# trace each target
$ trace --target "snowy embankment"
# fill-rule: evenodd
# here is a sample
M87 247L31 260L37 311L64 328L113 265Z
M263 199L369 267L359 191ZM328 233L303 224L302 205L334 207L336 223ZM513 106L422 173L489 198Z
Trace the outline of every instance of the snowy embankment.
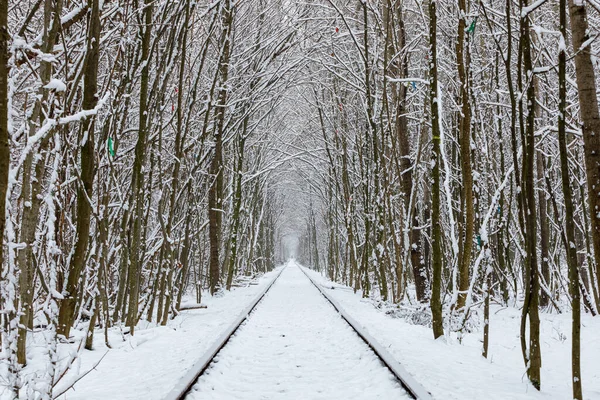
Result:
M522 359L519 339L520 309L492 306L490 314L490 343L488 360L481 356L482 332L474 332L466 335L461 345L456 339L441 338L435 342L430 327L411 324L401 318L395 318L376 308L371 300L362 298L360 292L355 294L352 289L332 282L316 272L305 268L308 274L324 288L355 319L405 367L407 371L437 399L496 399L500 400L535 399L571 399L570 370L571 363L570 315L541 314L542 372L542 389L539 393L528 383ZM582 376L584 399L600 399L600 319L582 315Z
M147 325L142 321L135 330L135 337L122 336L117 329L110 332L110 343L113 348L109 350L105 347L103 332L99 331L95 334L94 351L81 350L80 362L71 373L73 377L82 375L96 364L100 358L104 357L97 367L89 373L59 399L68 400L145 399L143 400L162 399L214 342L220 335L278 274L279 268L264 275L252 284L245 287L234 288L221 297L204 296L203 302L208 308L183 311L165 326Z

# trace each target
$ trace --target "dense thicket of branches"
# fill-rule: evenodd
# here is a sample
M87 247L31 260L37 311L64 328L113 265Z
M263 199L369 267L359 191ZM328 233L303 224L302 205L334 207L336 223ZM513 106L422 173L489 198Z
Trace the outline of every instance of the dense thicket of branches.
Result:
M94 334L103 334L108 347L108 329L119 329L132 337L140 319L163 325L180 310L186 289L200 302L203 288L213 293L235 286L238 275L264 272L291 254L368 297L412 307L416 319L432 326L435 337L455 334L459 339L484 320L483 355L487 355L490 302L522 307L521 342L525 367L532 385L540 388L539 312L573 312L573 395L581 399L578 358L580 298L583 312L597 314L600 303L600 135L597 45L600 6L597 1L461 0L310 0L303 2L272 0L195 2L191 0L18 0L0 0L0 197L5 204L0 209L0 295L3 382L14 397L49 398L75 356L58 357L61 347L92 348Z
M277 159L269 140L283 117L277 111L290 82L288 71L295 65L286 53L296 34L272 23L287 14L282 2L216 2L204 5L193 1L101 1L21 0L1 3L0 18L0 185L3 204L1 217L4 242L1 253L3 378L10 392L29 398L50 398L73 358L58 356L61 346L71 345L74 349L93 348L93 335L104 333L108 345L108 329L122 329L130 336L141 319L165 325L170 317L177 315L187 288L200 303L202 290L234 286L240 273L250 275L273 269L278 197L270 185L270 162ZM42 344L48 351L34 351Z
M312 45L322 53L313 63L314 84L311 90L313 138L321 136L325 154L321 169L313 172L314 190L321 199L321 205L309 205L301 240L303 261L324 269L330 278L362 290L362 294L412 307L432 326L435 337L455 334L459 338L484 320L483 354L487 356L490 302L522 308L521 343L527 374L534 387L541 387L541 359L539 337L540 312L573 312L573 398L582 398L579 362L579 298L584 312L597 315L599 304L600 269L598 239L598 101L599 64L595 45L600 21L597 1L571 2L493 0L423 1L314 1L320 16L307 22L307 32L319 32ZM430 302L429 311L418 306Z

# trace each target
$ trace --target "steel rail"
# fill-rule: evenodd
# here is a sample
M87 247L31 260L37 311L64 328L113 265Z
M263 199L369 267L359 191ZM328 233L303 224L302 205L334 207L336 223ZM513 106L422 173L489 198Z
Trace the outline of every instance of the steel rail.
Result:
M369 346L382 362L399 381L405 390L413 397L418 400L433 400L432 395L419 383L414 378L387 350L368 333L366 329L350 316L338 302L310 277L310 275L306 272L304 267L297 264L304 274L338 313L367 345Z
M281 274L286 267L284 267L259 295L253 300L251 304L242 311L235 320L201 357L195 363L166 396L163 400L182 400L190 391L200 376L204 373L218 353L225 347L228 342L264 297L281 275Z
M306 271L304 267L297 264L299 268L312 284L332 306L340 316L353 330L372 350L375 354L397 379L410 396L418 400L433 400L431 394L407 372L401 364L354 319L343 308L339 303L318 284ZM169 393L164 400L181 400L185 398L199 378L208 368L216 356L227 344L239 328L250 315L278 279L285 268L285 266L268 285L236 319L220 337L213 344Z

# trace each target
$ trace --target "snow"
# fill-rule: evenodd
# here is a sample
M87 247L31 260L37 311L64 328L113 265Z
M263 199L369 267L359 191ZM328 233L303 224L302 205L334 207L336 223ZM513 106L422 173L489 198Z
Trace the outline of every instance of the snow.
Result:
M139 322L134 339L128 336L123 341L118 331L110 331L112 349L108 350L104 344L103 332L98 331L94 334L94 351L83 350L77 375L84 374L109 350L105 357L96 368L77 383L73 388L58 399L67 400L145 399L143 400L162 399L195 362L212 344L220 334L277 274L278 269L262 276L257 283L241 288L234 288L221 297L204 296L203 302L208 308L183 311L165 327ZM57 387L57 393L63 388Z
M217 356L216 361L200 378L193 390L185 399L246 400L271 399L397 399L410 398L395 378L372 351L337 313L310 282L295 263L291 262L248 320Z
M438 81L437 91L438 113L440 144L440 151L443 162L445 174L443 185L446 197L446 201L449 211L450 226L451 224L450 232L452 243L453 255L454 253L455 258L459 251L458 239L456 239L454 214L452 211L452 191L450 185L451 176L450 165L448 161L445 148L445 132L443 122L444 111L442 99L442 88L440 83Z
M321 283L349 314L366 328L368 332L392 354L436 399L451 400L478 399L516 400L523 399L568 399L572 397L571 388L570 335L571 327L570 314L553 314L541 313L542 390L538 392L528 383L521 353L518 333L521 313L519 309L492 305L490 313L490 343L488 360L481 356L481 346L482 332L465 333L461 345L454 339L434 340L430 327L410 324L407 320L387 315L394 309L383 307L379 310L371 299L362 299L360 291L355 294L352 289L329 281L316 272L306 271L317 281ZM600 319L582 315L581 355L583 392L585 400L600 399L600 369L597 364L600 359Z
M64 82L58 79L54 78L50 80L48 84L43 87L51 90L55 90L57 92L65 92L67 88Z
M247 321L219 354L216 361L200 379L187 399L385 399L408 398L392 375L302 273L295 263L290 263ZM517 333L520 321L520 309L492 305L490 316L490 346L488 360L481 356L481 331L464 334L460 345L453 334L434 341L430 327L411 324L406 319L393 317L395 307L365 299L351 289L331 282L314 271L305 271L422 385L437 399L567 399L571 393L570 354L570 314L541 314L542 372L542 391L538 392L527 382ZM162 399L233 321L275 277L280 269L263 276L254 284L234 289L223 296L205 297L206 309L184 311L164 328L141 322L134 337L122 337L117 329L110 330L111 351L104 345L102 332L96 331L94 351L82 350L72 370L56 389L59 393L79 376L90 372L59 399ZM600 399L600 371L597 366L600 355L600 319L582 315L582 377L585 400ZM73 346L60 344L58 350L60 360L77 357ZM34 353L44 352L45 344L35 343ZM77 336L80 340L85 333L78 330Z
M97 115L104 105L110 98L110 93L107 93L103 98L99 100L97 104L93 109L80 111L72 115L65 117L59 118L58 123L62 125L74 122L77 122L89 117Z
M526 7L523 7L521 11L521 18L525 18L526 17L532 12L545 3L548 0L538 0Z
M61 18L61 25L63 25L68 22L70 21L81 12L81 7L77 6L79 7L75 7L68 13Z
M364 327L348 314L342 306L322 287L315 282L305 273L305 274L317 288L321 293L332 305L340 315L373 350L386 365L395 376L401 381L404 388L415 398L421 400L432 400L431 394L407 372L405 368L378 342L366 331Z

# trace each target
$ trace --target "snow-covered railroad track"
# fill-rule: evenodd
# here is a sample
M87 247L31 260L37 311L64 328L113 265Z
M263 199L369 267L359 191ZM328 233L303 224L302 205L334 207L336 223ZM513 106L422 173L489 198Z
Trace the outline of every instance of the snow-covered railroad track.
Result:
M335 309L340 315L375 353L395 377L400 381L402 385L413 398L420 400L428 400L433 399L430 393L413 378L391 354L367 332L368 331L346 312L337 301L312 279L308 273L301 267L305 275L311 282Z
M252 312L281 275L283 269L255 299L236 319L223 333L185 375L167 395L164 400L179 400L184 399L201 374L205 371L222 348L227 344L229 340Z
M249 319L236 330L213 358L208 368L204 368L195 384L180 386L181 392L174 392L170 399L254 399L328 399L399 399L420 398L399 379L395 371L367 340L336 312L298 265L290 263L264 297Z

